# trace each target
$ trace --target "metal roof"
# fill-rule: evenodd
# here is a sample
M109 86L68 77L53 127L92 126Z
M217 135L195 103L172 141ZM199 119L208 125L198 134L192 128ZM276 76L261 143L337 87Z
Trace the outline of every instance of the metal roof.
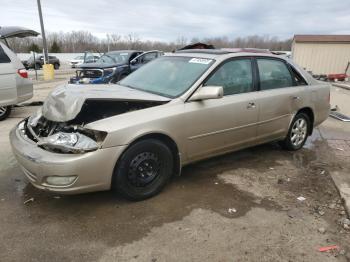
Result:
M294 35L294 41L297 42L350 42L350 35Z

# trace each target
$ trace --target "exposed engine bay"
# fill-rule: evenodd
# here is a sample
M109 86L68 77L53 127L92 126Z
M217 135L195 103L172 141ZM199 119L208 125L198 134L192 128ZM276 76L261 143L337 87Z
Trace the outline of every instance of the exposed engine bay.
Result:
M91 130L85 127L89 123L114 116L130 112L144 109L165 104L172 99L155 94L119 85L64 85L57 88L49 94L40 110L22 123L22 131L26 136L40 147L46 150L58 153L81 153L96 150L101 147L103 141L108 133L96 130Z
M36 143L39 146L47 150L59 153L81 153L96 150L104 139L107 134L104 132L86 129L84 126L89 123L102 119L129 112L143 109L167 103L163 101L129 101L107 100L101 100L87 99L84 103L80 111L74 119L66 122L51 121L44 116L40 110L35 114L27 119L24 124L25 132L26 136Z

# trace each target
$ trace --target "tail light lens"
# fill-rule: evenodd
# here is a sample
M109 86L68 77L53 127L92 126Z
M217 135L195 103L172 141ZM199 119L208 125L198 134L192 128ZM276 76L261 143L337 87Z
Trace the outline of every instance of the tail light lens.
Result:
M20 69L16 72L23 78L28 78L28 73L26 69Z

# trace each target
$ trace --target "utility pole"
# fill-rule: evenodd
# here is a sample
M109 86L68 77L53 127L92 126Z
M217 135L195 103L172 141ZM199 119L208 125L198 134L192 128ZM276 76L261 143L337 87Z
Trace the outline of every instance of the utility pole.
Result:
M107 52L111 51L110 50L110 37L108 33L107 35Z
M44 26L42 14L41 5L40 0L37 0L38 9L40 21L41 29L42 36L43 42L44 53L45 63L48 63L48 51L46 39Z

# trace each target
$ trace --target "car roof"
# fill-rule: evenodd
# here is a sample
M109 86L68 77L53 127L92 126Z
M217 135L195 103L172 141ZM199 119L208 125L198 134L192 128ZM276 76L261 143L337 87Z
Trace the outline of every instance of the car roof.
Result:
M118 50L114 51L110 51L105 53L124 53L122 52L127 53L139 52L143 52L144 51L137 50Z
M193 57L213 59L217 59L221 58L224 59L229 57L250 56L261 56L279 58L285 60L284 58L278 55L276 55L272 52L266 49L246 48L224 48L222 49L192 49L177 51L173 53L167 54L169 56L180 56Z
M151 50L147 51L144 51L143 54L154 52L158 52L165 53L163 51L157 50Z

